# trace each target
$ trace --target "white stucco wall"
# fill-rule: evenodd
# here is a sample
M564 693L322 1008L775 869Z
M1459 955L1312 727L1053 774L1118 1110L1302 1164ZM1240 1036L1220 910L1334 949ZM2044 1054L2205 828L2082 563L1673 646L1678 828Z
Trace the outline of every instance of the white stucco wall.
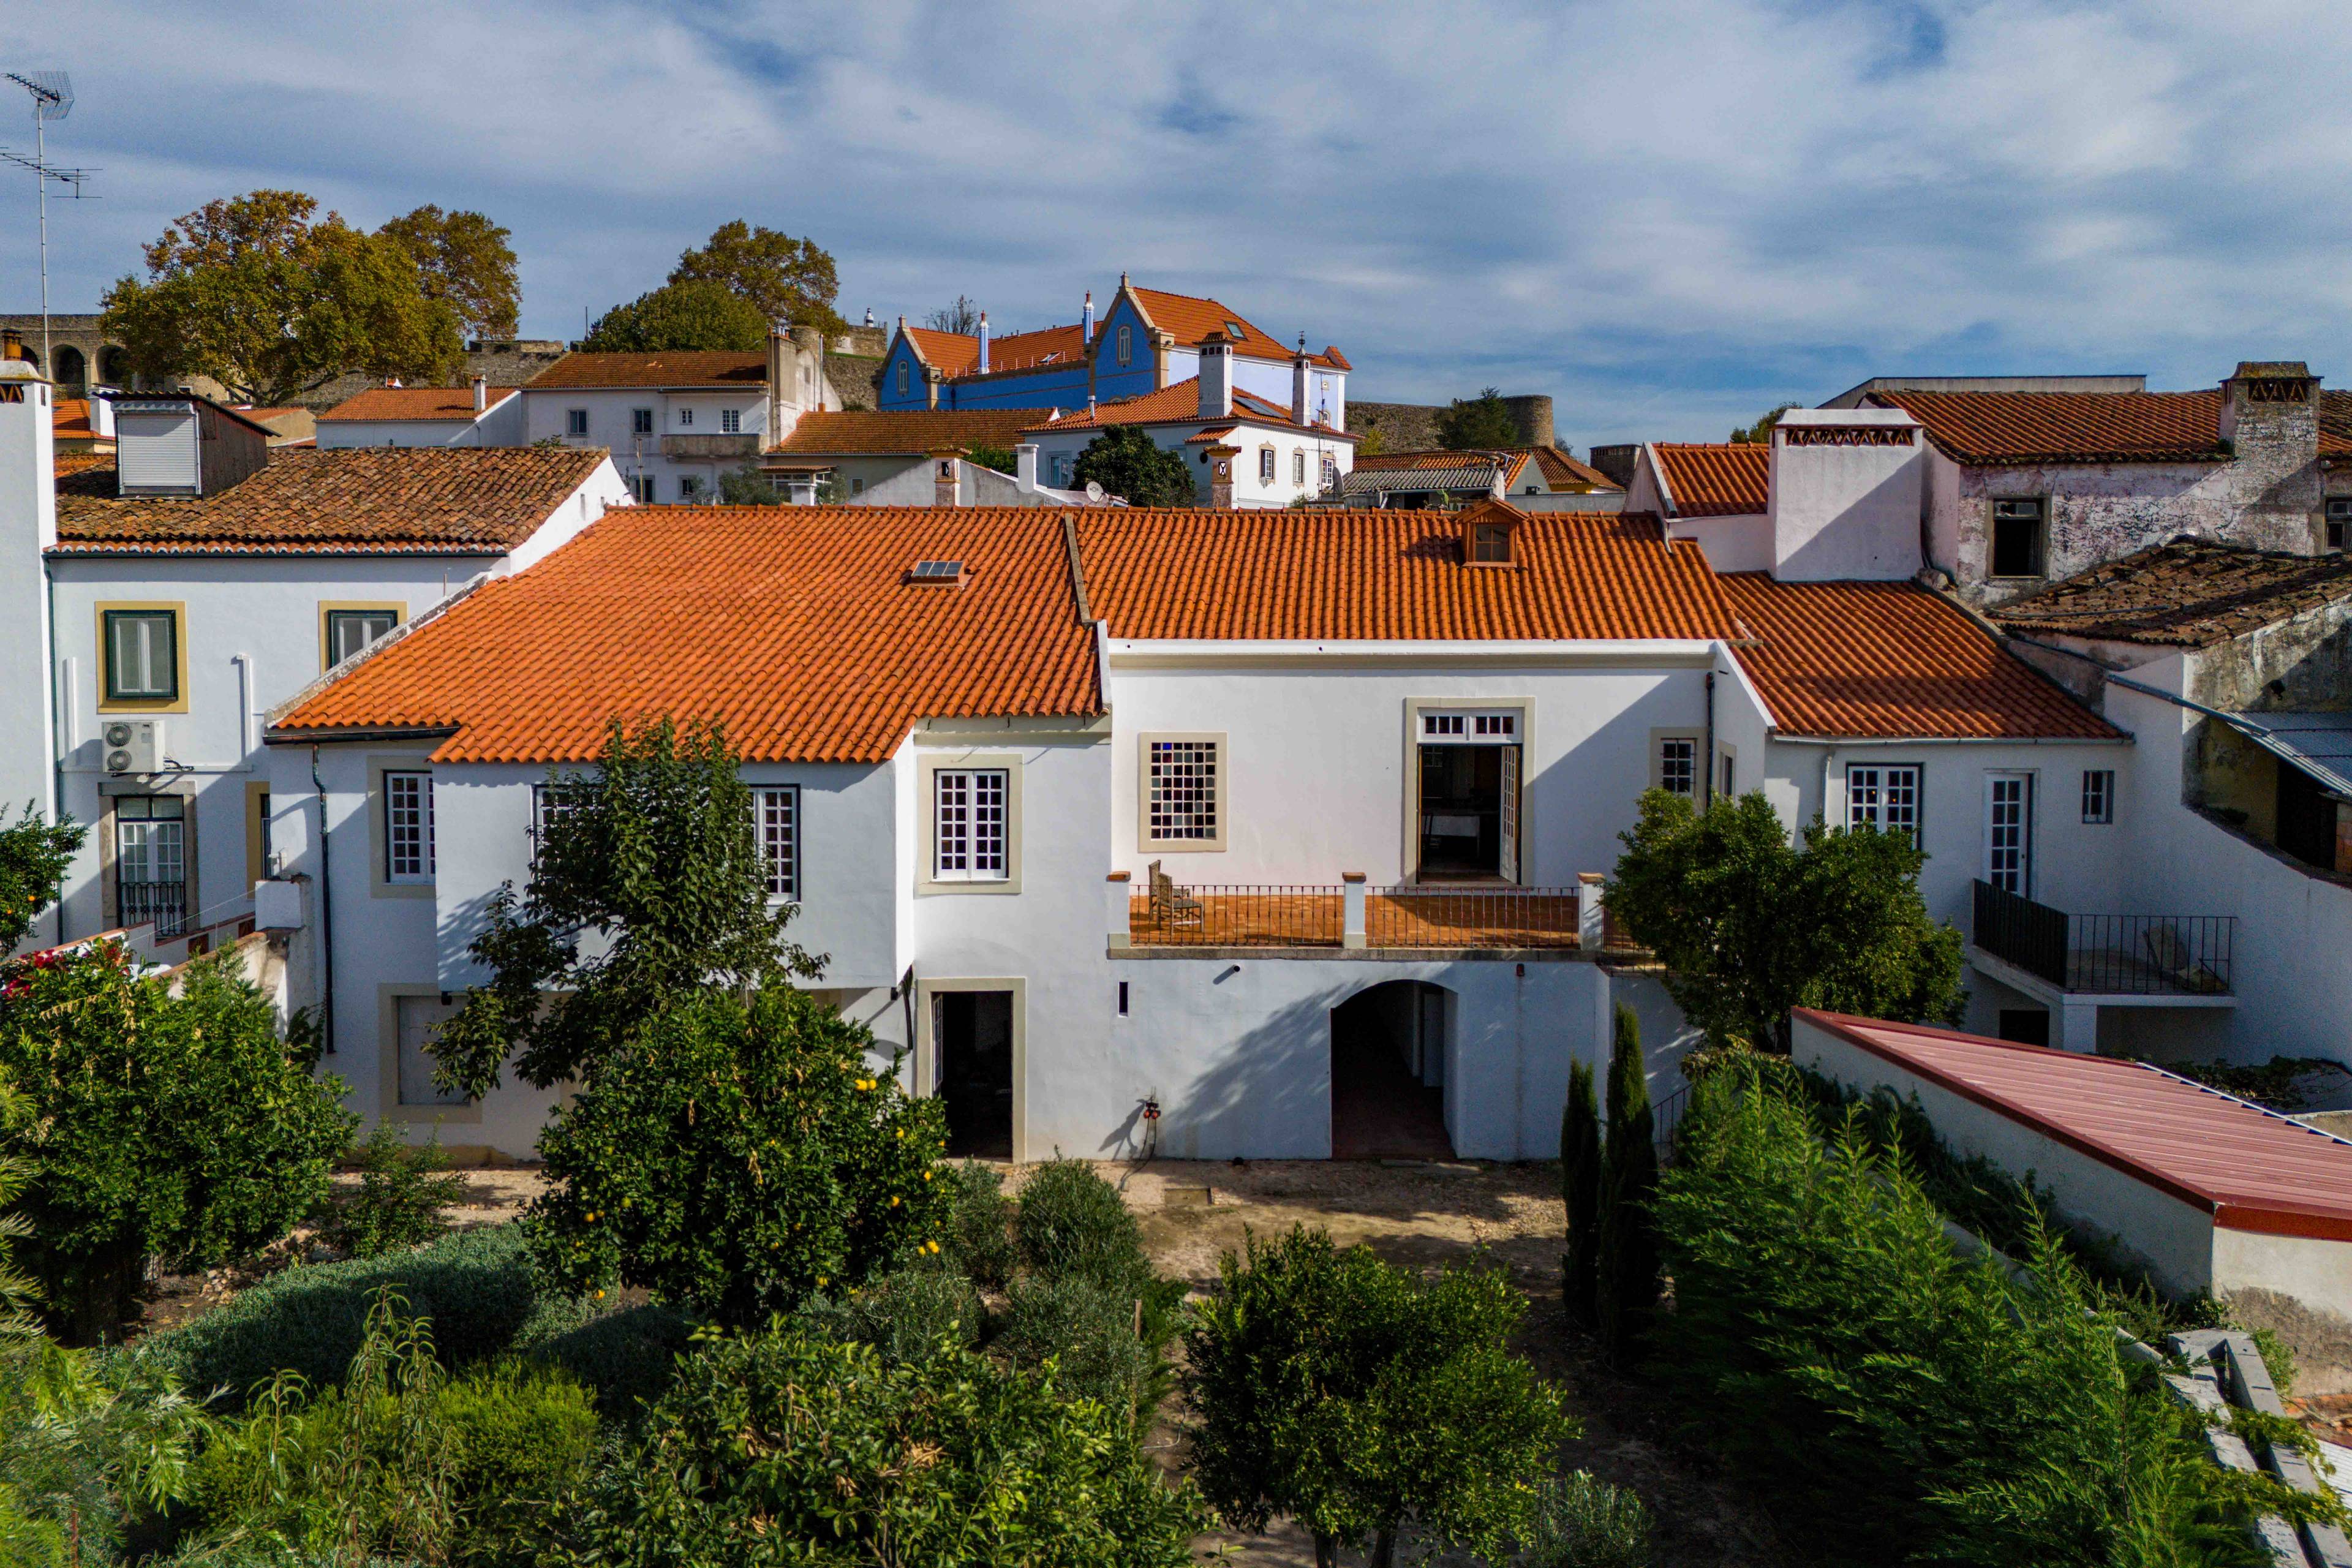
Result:
M499 447L526 445L522 396L510 392L472 419L404 420L320 419L316 426L316 443L320 449L385 446L408 447L450 446Z
M1225 443L1242 449L1234 460L1234 504L1239 510L1287 507L1295 500L1321 493L1321 464L1328 456L1342 476L1352 469L1355 449L1352 441L1321 438L1286 427L1239 421L1211 421L1219 427L1231 425L1234 433ZM1179 454L1192 477L1199 503L1207 504L1212 482L1205 445L1192 444L1192 437L1204 426L1199 423L1142 426L1158 447ZM1101 430L1097 427L1075 428L1066 433L1049 427L1028 433L1025 438L1039 446L1039 482L1057 484L1056 459L1075 459ZM1276 450L1276 478L1271 485L1260 482L1259 450L1269 445ZM1304 453L1305 483L1293 482L1295 457Z
M1907 580L1920 566L1920 527L1926 455L1925 437L1909 416L1895 410L1792 410L1786 411L1771 433L1769 506L1773 534L1772 570L1787 581ZM1901 445L1810 444L1836 431L1862 430Z
M715 489L719 476L753 461L767 444L768 395L764 383L747 382L738 389L676 391L654 388L554 388L522 391L521 441L526 445L551 439L573 446L608 448L623 475L651 474L656 480L656 502L679 501L681 477L694 477L707 494ZM663 456L663 436L722 437L721 415L730 409L740 414L742 454L719 458L673 458ZM576 408L588 413L588 430L583 437L569 434L568 413ZM635 433L633 415L639 408L653 411L653 433L642 436Z
M1774 557L1774 536L1771 518L1763 514L1736 515L1670 519L1664 524L1668 539L1694 541L1716 573L1760 572L1771 570ZM1644 510L1629 498L1625 510Z

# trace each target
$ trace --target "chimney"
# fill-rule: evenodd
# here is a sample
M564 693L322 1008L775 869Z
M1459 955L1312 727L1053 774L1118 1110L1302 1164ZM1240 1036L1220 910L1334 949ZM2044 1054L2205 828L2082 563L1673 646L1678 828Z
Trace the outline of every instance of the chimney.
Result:
M1086 293L1081 320L1082 336L1082 348L1090 347L1095 338L1095 315L1090 289Z
M9 739L0 749L0 797L15 805L30 801L56 818L55 693L48 582L42 553L57 542L52 391L34 364L22 359L16 333L9 332L0 356L0 666L11 673L0 682L0 732ZM53 915L34 923L32 947L55 939L60 925Z
M488 406L487 380L486 375L477 374L471 378L472 405L474 412L478 415L486 411Z
M2319 381L2303 362L2242 362L2222 385L2217 435L2231 450L2231 489L2243 500L2222 525L2220 536L2232 544L2308 555L2323 548L2324 487L2318 467Z
M934 506L943 508L953 508L960 505L960 453L954 449L933 451L930 455L934 476Z
M990 333L987 316L984 310L981 314L978 328L978 373L983 374L990 372Z
M1302 331L1298 340L1298 346L1292 358L1292 380L1291 419L1294 424L1303 426L1309 422L1308 412L1309 357L1305 348L1306 336Z
M865 311L863 322L864 328L872 329L877 326L875 316L869 306Z
M1034 442L1022 442L1014 447L1016 465L1015 479L1018 489L1024 493L1034 492L1038 487L1039 448Z
M103 387L91 387L89 401L90 424L95 437L100 439L113 440L116 433L113 403L107 394L114 389Z
M0 330L0 361L22 361L26 359L21 333L17 329Z
M1199 343L1199 416L1203 419L1229 418L1233 414L1232 342L1221 330L1214 330Z
M1215 510L1234 510L1234 462L1241 455L1241 447L1221 444L1211 447L1206 454L1210 461L1211 484L1209 505Z

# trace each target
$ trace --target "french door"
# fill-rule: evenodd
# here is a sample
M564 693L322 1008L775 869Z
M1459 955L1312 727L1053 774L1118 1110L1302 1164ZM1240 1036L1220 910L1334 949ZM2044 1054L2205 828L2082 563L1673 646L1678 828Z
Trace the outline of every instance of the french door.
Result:
M1985 879L1993 886L2022 897L2031 897L2032 843L2032 774L2022 773L1994 773L1987 775L1986 796Z

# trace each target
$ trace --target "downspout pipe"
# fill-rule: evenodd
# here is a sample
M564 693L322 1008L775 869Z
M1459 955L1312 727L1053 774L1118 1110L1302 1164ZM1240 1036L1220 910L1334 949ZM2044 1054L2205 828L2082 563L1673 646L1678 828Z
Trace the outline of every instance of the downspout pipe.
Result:
M333 1054L336 1049L334 999L334 966L331 924L332 901L329 839L329 800L318 770L319 748L314 742L310 747L310 772L320 812L320 865L319 889L322 961L321 1035L324 1054Z
M1715 798L1716 774L1716 673L1710 668L1705 679L1705 756L1703 763L1705 776L1701 796L1703 806L1711 806Z

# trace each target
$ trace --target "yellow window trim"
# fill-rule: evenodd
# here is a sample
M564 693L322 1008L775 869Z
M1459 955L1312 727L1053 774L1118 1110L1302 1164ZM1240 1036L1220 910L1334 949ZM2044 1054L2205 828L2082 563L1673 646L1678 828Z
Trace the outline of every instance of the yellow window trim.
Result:
M407 605L404 601L320 601L318 606L318 632L321 674L332 668L329 616L331 612L345 611L391 612L394 617L394 631L405 624Z
M188 713L190 710L189 658L186 607L184 601L101 601L93 605L97 678L95 694L98 714L158 714ZM110 612L170 612L173 616L177 699L173 700L110 700L110 652L106 641L106 616Z
M271 786L268 782L248 781L245 786L245 805L247 878L249 892L250 884L265 879L268 873L263 852L265 803L269 800Z

